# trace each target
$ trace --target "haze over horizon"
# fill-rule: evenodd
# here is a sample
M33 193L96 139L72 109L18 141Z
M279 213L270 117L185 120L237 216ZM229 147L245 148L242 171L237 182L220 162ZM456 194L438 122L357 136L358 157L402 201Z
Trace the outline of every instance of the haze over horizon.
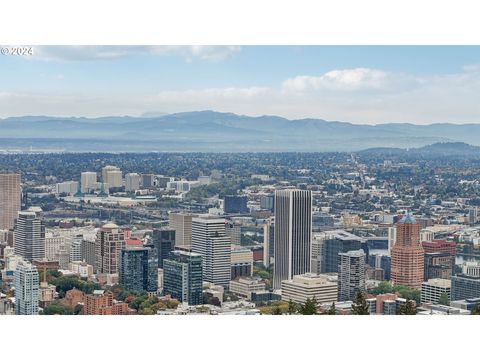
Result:
M272 115L292 119L310 118L361 124L409 123L418 125L440 123L463 124L480 124L478 98L480 83L480 47L476 46L175 46L34 46L34 56L0 56L0 75L2 82L0 93L0 118L5 118L33 114L64 117L141 116L145 112L173 113L209 110L254 116Z

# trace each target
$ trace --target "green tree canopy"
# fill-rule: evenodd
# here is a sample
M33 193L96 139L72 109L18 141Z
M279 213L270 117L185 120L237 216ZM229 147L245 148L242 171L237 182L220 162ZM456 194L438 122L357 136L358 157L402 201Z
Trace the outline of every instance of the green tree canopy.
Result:
M73 315L74 313L74 309L59 302L54 302L49 305L43 310L43 315Z
M314 299L307 298L307 301L306 299L305 304L301 304L300 306L299 313L303 315L316 315L318 311L317 308L317 301L315 297L312 298Z
M337 313L335 303L334 301L331 306L327 312L325 313L328 315L336 315Z
M369 315L369 307L366 301L365 295L362 291L358 291L357 294L355 302L352 305L352 314L355 315Z
M411 299L407 298L405 304L402 304L399 309L398 314L401 315L416 315L416 308L413 301Z
M450 305L450 301L449 297L447 293L442 293L440 297L439 298L439 303L440 305L444 305L448 306Z

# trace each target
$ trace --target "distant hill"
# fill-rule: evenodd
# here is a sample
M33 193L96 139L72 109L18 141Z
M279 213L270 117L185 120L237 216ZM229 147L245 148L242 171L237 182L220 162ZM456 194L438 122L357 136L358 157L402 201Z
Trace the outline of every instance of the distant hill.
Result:
M200 111L169 114L157 113L145 114L140 117L106 117L96 118L32 116L0 119L0 149L26 143L34 147L47 142L53 147L60 147L72 151L246 151L357 151L373 148L419 148L431 144L423 151L438 152L460 151L451 145L439 148L437 143L467 143L480 146L480 124L440 124L424 125L402 124L361 125L344 122L309 119L290 120L276 116L264 116L254 117L209 111ZM477 149L462 148L461 151L477 151Z
M425 158L432 157L451 157L480 158L480 147L467 144L463 142L439 142L417 148L406 149L398 148L371 148L359 151L359 154L391 156L416 156Z

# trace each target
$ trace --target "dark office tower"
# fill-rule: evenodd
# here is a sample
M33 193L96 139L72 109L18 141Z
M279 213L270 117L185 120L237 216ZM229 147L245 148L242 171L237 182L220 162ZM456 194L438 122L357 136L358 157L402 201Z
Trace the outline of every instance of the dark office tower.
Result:
M13 229L15 221L21 208L21 183L20 174L6 173L0 173L0 230L5 229Z
M154 175L152 174L142 174L141 177L141 185L145 188L149 188L154 186Z
M152 245L156 250L158 257L158 267L163 269L163 261L169 257L171 251L173 251L175 247L175 229L163 228L161 229L155 229L153 232L152 241Z
M396 242L392 249L391 254L392 261L391 266L391 276L392 280L395 285L405 285L416 289L420 289L424 278L424 251L419 239L420 227L416 220L411 214L407 214L396 224Z
M247 196L230 195L226 195L224 199L224 212L227 213L248 213L247 200Z
M158 259L156 249L145 247L135 247L131 248L123 249L120 251L119 272L119 283L128 291L153 293L157 291L158 287Z
M453 255L446 253L426 253L424 259L424 280L426 281L430 279L440 278L443 279L450 279L452 275L455 261L455 257Z
M294 275L302 274L310 272L311 264L312 214L312 198L311 191L307 190L288 189L275 191L275 207L274 264L273 285L274 289L281 289L281 284L283 280L291 280Z
M45 257L45 228L42 221L35 212L26 211L24 212L19 212L15 227L15 254L22 256L26 260L30 262L34 260L43 260Z
M202 255L196 253L176 250L171 253L170 258L164 261L164 270L163 291L164 295L170 295L174 298L192 305L199 305L203 303L202 294Z
M226 287L228 287L231 277L231 242L230 237L226 236L225 231L225 220L216 218L192 218L192 251L201 254L203 259L203 280Z
M360 291L365 292L365 255L362 249L338 254L339 259L338 270L338 301L347 301L349 300L354 301L359 290Z
M81 243L81 260L84 261L95 268L95 260L96 262L95 253L95 239L92 239L82 238Z

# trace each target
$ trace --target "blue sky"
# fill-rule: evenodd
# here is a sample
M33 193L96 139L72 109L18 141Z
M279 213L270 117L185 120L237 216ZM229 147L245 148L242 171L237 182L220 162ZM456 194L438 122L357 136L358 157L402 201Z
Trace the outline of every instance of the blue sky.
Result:
M140 115L145 112L176 112L208 109L256 116L266 114L284 116L291 119L310 117L359 123L409 122L424 124L438 122L466 123L480 122L480 107L478 97L480 86L480 47L448 46L219 46L179 46L159 47L137 46L114 47L96 46L87 47L43 46L33 48L34 55L21 57L9 55L0 56L0 117L31 115L76 116Z

